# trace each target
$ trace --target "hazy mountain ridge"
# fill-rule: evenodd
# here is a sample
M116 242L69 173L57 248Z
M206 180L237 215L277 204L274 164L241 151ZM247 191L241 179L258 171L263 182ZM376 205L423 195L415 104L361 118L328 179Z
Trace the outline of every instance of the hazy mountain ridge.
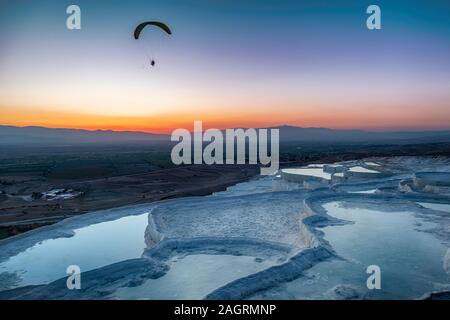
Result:
M170 135L149 133L133 131L95 130L94 131L79 129L51 128L32 126L23 127L7 126L0 126L0 145L28 145L32 144L41 145L59 145L102 144L136 143L155 142L168 142L170 139ZM280 129L280 142L328 142L357 143L396 143L419 142L437 142L450 141L450 130L434 131L402 131L378 132L350 129L346 130L323 128L309 128L290 126L273 127L274 128Z
M279 127L275 127L280 129L280 140L283 142L341 142L379 143L386 142L405 142L412 141L416 142L425 141L439 142L446 141L450 141L450 130L420 131L368 131L356 129L340 129L320 128L308 127L308 128L292 126L281 126Z
M66 144L113 143L138 142L157 141L165 141L169 139L169 136L149 133L129 131L97 130L92 131L80 129L50 128L34 126L21 127L9 126L0 126L0 145L28 144Z

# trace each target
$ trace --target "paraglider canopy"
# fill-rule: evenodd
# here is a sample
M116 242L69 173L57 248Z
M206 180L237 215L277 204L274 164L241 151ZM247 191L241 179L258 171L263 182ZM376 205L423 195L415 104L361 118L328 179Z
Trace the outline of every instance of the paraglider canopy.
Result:
M147 26L149 26L149 25L158 27L164 31L168 34L171 35L172 33L169 27L165 24L161 22L155 21L148 21L140 24L135 28L134 33L134 37L136 40L140 38L139 37L143 29Z

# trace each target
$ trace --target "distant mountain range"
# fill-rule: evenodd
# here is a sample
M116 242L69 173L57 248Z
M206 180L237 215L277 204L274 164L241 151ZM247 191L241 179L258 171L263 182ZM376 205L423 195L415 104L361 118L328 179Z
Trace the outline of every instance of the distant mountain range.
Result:
M49 128L33 126L24 127L6 126L0 126L0 145L45 145L49 146L64 145L97 144L150 143L148 142L157 143L167 142L171 139L169 135L127 131L97 130L93 131L77 129L71 129ZM281 126L279 127L272 127L280 129L280 140L282 143L297 142L306 143L310 142L315 143L364 143L368 144L381 143L407 143L430 142L439 142L450 141L450 130L434 131L406 131L378 132L359 130L342 130L323 128L307 128L292 126Z
M133 142L145 142L166 141L171 138L166 135L162 135L139 132L123 131L101 130L89 131L91 130L55 128L50 128L34 126L21 127L9 126L0 126L0 145L18 145L22 144L51 145L68 145L91 144L111 144Z
M280 126L280 142L331 142L354 143L391 143L428 142L437 142L450 141L450 130L434 131L369 131L350 129L352 130L343 130L323 128L307 128L292 126Z

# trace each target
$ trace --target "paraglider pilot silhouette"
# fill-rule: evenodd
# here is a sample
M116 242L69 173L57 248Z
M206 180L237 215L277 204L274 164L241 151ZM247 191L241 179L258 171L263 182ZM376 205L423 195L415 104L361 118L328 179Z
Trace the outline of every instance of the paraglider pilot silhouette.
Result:
M140 35L144 28L148 26L153 26L159 28L165 32L169 35L173 34L172 33L169 27L165 24L161 22L155 21L147 21L140 24L135 28L134 33L134 37L137 41L139 39ZM154 59L153 60L152 58L150 63L152 67L154 67L156 63Z

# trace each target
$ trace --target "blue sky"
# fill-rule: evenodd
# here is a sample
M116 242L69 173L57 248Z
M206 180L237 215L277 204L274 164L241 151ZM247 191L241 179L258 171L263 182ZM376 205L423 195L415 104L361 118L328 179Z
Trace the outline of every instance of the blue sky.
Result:
M246 125L270 125L286 123L305 126L352 127L373 129L450 128L450 3L446 1L247 1L91 1L2 1L0 12L0 114L2 124L59 126L151 130L162 131L197 120L203 120L220 127ZM160 20L168 24L174 32L170 37L157 30L146 30L138 42L131 37L134 27L144 20ZM80 5L82 14L82 29L70 31L66 28L66 7L70 4ZM378 4L382 11L382 29L371 31L366 28L366 7L371 4ZM149 66L151 58L158 63L154 69Z

